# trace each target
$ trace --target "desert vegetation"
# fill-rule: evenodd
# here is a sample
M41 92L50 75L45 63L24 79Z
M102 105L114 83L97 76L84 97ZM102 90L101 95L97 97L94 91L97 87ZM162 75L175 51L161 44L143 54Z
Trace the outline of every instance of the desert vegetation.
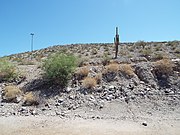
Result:
M9 61L8 58L1 58L0 61L0 82L5 81L12 81L16 79L18 77L18 73L15 65L13 64L11 64L13 63Z
M77 61L75 56L68 54L59 53L48 57L43 64L42 68L44 71L44 76L50 80L51 82L59 85L63 87L67 86L68 82L68 81L72 76L73 72L74 72L77 65Z
M162 75L168 76L173 73L173 64L170 60L166 58L167 59L163 59L155 62L154 65L155 65L154 70L157 76L164 76Z
M91 89L95 88L95 87L97 83L95 78L90 77L86 77L83 81L83 87L87 89Z
M23 106L27 107L19 110L19 107L12 109L15 114L22 115L31 115L51 113L51 114L58 115L65 117L65 111L71 111L85 107L99 110L103 109L105 104L114 101L118 101L123 104L136 103L146 100L156 102L156 99L163 98L162 101L175 106L180 102L178 98L169 97L165 96L170 93L171 95L178 93L180 88L179 83L179 64L180 66L179 54L180 42L150 42L141 41L133 43L121 43L119 46L119 51L117 59L114 59L114 53L115 51L113 43L99 44L89 44L85 45L81 44L76 44L61 46L54 46L47 48L24 53L11 55L0 59L0 81L1 99L3 103L10 102L16 103L17 106ZM2 111L7 114L6 106L5 108L0 110L0 116ZM17 79L20 78L19 71L23 72L23 79ZM10 108L10 104L6 105Z

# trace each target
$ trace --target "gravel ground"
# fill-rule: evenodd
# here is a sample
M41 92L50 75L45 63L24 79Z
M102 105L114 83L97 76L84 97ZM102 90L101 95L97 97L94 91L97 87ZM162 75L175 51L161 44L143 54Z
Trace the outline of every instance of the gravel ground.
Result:
M0 135L53 135L60 135L58 134L65 135L100 135L98 134L105 135L135 135L139 134L144 135L179 135L180 131L180 121L168 120L164 120L160 121L156 119L151 119L152 122L146 126L143 126L140 122L140 121L135 122L130 120L86 120L77 118L73 119L62 119L56 116L57 117L47 117L39 116L35 117L31 116L32 117L1 117L0 120L0 124L1 130Z

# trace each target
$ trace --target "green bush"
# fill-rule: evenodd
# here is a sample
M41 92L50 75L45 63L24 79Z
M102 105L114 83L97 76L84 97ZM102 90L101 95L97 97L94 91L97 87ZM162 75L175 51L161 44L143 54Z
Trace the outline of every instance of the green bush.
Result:
M53 83L60 85L62 87L63 87L67 86L68 82L68 81L71 77L74 71L77 66L77 58L74 56L69 54L65 54L59 53L58 54L52 55L45 60L42 67L45 72L45 77L46 77Z
M109 57L107 52L104 52L103 57L102 63L104 66L109 64L111 59L110 56Z
M137 41L135 44L138 49L143 48L144 49L146 45L146 42L139 40L141 41Z
M15 79L16 78L17 78L16 66L11 63L7 58L0 58L0 82L5 81L11 81Z

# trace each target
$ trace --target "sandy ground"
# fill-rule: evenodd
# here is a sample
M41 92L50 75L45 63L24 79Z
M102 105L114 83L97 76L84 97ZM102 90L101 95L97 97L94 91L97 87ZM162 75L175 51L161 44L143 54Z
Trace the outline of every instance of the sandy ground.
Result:
M180 133L180 121L174 121L170 120L166 121L152 121L151 119L151 122L147 121L148 125L146 126L142 126L141 121L121 120L110 120L112 119L106 120L108 119L104 120L99 119L99 120L86 119L86 120L78 118L68 119L62 119L56 116L55 117L35 116L31 116L25 117L27 116L20 117L16 116L13 116L9 117L1 117L0 120L0 135L179 135Z

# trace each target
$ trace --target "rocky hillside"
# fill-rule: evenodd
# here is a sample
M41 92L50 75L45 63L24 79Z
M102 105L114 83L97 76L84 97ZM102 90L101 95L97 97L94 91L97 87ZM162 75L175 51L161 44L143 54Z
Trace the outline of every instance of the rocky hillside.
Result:
M139 114L144 113L149 115L159 108L165 108L162 112L176 111L180 106L180 41L164 42L146 42L140 41L133 43L121 43L119 46L118 58L114 60L114 45L110 43L104 44L76 44L60 46L59 45L39 50L7 56L11 62L17 66L17 70L22 74L19 78L12 81L4 81L1 78L0 87L0 116L18 115L58 115L62 117L73 115L86 118L105 118L118 117L124 114L122 112L129 112L125 117L133 117L139 106L138 116ZM53 84L48 83L48 80L43 78L43 72L41 68L43 62L50 54L58 52L69 53L78 57L79 61L78 67L69 82L67 87L63 88ZM94 110L99 112L94 115L87 115L81 111L90 113ZM127 107L126 110L116 107L121 105ZM136 111L132 111L132 106ZM118 113L114 111L118 109Z

